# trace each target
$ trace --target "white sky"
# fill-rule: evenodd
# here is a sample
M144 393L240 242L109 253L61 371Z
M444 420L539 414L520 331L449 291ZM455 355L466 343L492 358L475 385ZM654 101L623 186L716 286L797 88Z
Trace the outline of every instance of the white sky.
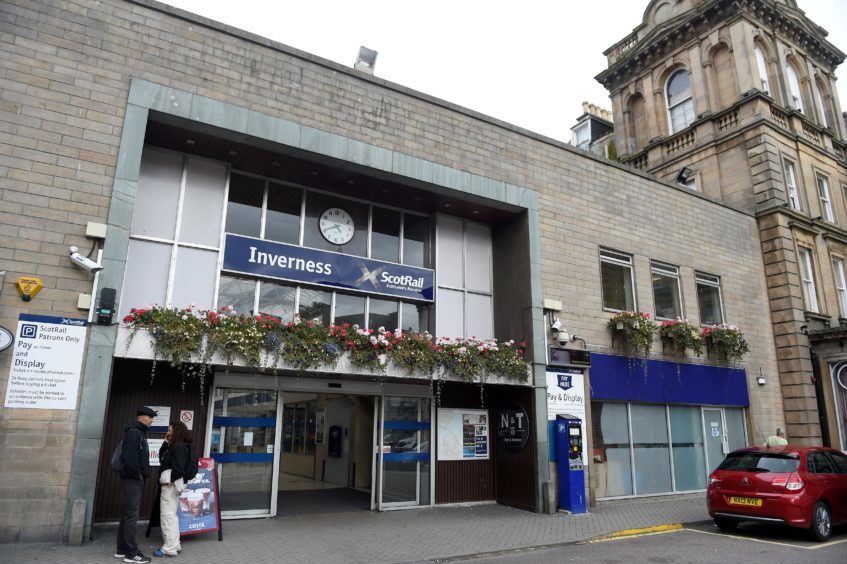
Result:
M593 77L608 67L602 52L638 27L649 0L524 0L520 2L496 0L428 0L424 3L390 0L162 0L167 3L351 67L361 45L379 51L374 73L379 77L565 142L570 140L570 128L582 113L582 100L611 110L607 92ZM828 40L842 51L847 53L847 4L842 0L797 0L810 19L830 32ZM847 110L847 77L839 80L839 97L843 110ZM836 75L844 78L846 62L838 68Z

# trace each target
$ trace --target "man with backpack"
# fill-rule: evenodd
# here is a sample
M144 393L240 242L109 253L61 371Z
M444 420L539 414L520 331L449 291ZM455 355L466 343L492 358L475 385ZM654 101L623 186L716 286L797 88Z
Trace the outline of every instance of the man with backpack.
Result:
M153 409L143 406L137 409L136 420L129 423L124 429L124 437L112 457L112 468L120 474L121 504L121 516L117 534L117 548L114 558L122 558L123 562L145 564L151 562L150 558L144 556L139 549L136 540L136 531L142 493L146 480L150 474L147 432L157 414Z

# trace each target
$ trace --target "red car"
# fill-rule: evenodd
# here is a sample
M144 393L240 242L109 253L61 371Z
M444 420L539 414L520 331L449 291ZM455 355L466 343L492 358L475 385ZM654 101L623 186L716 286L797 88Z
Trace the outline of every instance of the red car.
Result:
M748 521L781 524L808 530L815 540L825 541L832 535L832 526L847 522L847 455L832 448L795 446L747 448L731 452L709 478L707 493L708 512L721 530L734 530L741 521Z

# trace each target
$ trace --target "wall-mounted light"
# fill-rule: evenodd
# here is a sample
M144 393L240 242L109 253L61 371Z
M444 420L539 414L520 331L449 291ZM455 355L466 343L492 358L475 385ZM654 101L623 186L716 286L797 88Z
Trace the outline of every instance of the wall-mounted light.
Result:
M355 69L368 74L373 75L376 60L378 52L362 46L360 46L357 59L354 65Z
M686 167L682 167L678 173L675 179L677 183L685 185L690 178L693 174L693 169Z
M758 385L763 386L766 384L766 380L762 373L762 370L760 366L759 371L759 375L756 379Z

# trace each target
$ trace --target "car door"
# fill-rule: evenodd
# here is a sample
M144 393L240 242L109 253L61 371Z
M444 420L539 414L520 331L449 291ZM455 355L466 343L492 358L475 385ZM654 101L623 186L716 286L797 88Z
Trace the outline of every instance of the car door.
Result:
M812 492L814 495L813 500L823 499L830 500L838 497L836 492L837 486L837 476L831 460L828 456L826 451L821 450L811 451L808 455L808 480L813 486ZM838 509L834 507L831 509L833 520L838 520L837 513Z
M829 456L837 473L834 475L835 491L832 503L834 519L842 523L847 522L847 455L837 451L827 451Z

